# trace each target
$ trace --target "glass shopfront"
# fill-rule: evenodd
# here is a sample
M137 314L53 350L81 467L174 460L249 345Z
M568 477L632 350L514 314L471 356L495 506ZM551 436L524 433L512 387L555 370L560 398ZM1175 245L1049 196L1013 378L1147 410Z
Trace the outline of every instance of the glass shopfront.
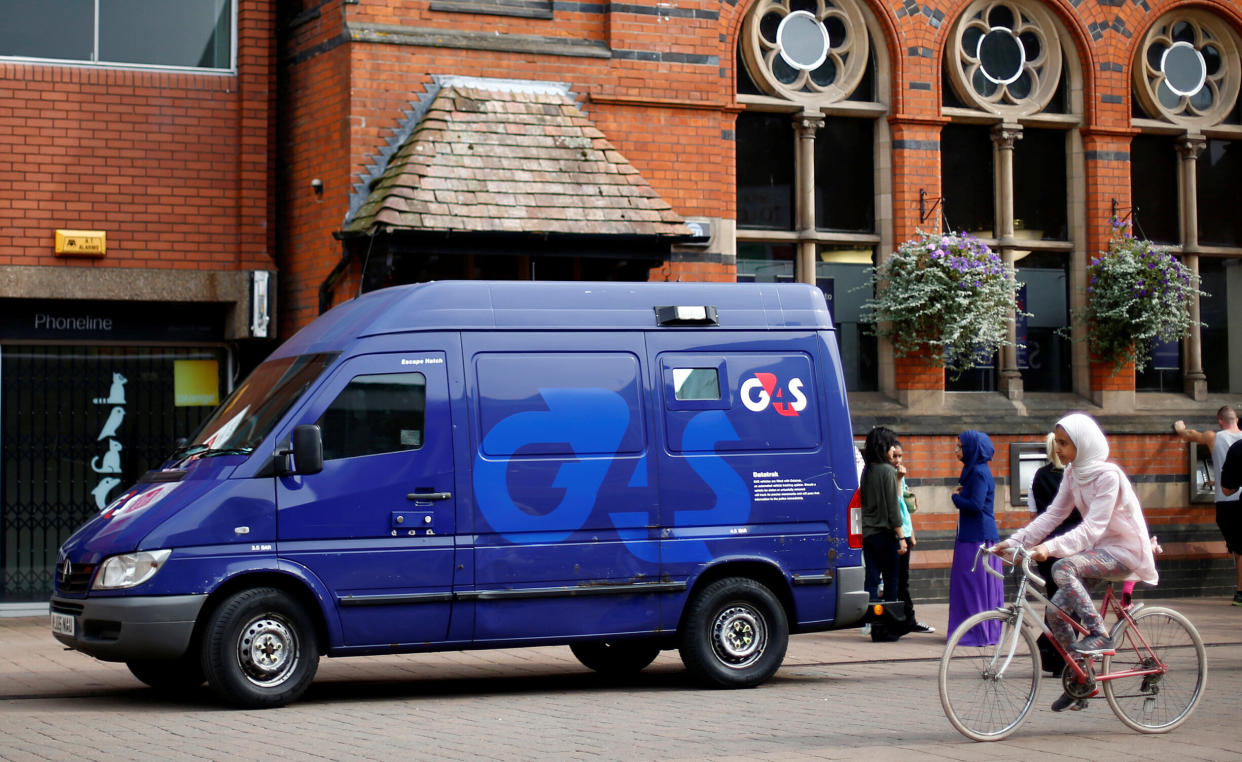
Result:
M0 326L6 339L0 346L0 605L48 601L58 546L84 521L103 508L147 470L158 466L173 451L177 438L190 436L230 390L233 373L232 353L222 344L221 313L205 307L159 304L116 306L104 304L9 301ZM209 336L218 339L213 343L196 341ZM146 326L158 314L159 325ZM170 342L157 345L143 338Z

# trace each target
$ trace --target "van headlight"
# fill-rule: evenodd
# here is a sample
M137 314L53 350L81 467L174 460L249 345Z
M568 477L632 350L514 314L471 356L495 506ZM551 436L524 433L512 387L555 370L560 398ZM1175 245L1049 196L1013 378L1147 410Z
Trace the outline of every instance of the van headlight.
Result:
M93 590L109 590L129 588L139 585L151 579L163 565L171 553L171 548L149 551L138 551L110 557L104 561L96 575L92 586Z

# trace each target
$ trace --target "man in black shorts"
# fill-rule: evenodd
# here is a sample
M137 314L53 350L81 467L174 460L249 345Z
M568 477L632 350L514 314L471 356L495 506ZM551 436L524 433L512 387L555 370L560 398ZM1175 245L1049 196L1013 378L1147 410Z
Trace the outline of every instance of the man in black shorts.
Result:
M1218 472L1214 485L1217 524L1225 541L1227 550L1235 559L1236 591L1232 602L1233 606L1242 606L1242 509L1241 495L1224 493L1219 472L1232 445L1242 440L1242 430L1238 425L1238 414L1231 406L1225 405L1216 412L1219 431L1198 431L1188 428L1182 420L1174 421L1173 428L1178 437L1191 443L1211 448L1213 465Z
M1227 496L1235 495L1242 484L1242 439L1233 443L1229 448L1223 463L1219 467L1218 479L1222 493ZM1233 503L1235 510L1222 515L1218 509L1218 523L1224 535L1228 549L1235 553L1242 549L1242 503ZM1235 594L1234 605L1242 605Z

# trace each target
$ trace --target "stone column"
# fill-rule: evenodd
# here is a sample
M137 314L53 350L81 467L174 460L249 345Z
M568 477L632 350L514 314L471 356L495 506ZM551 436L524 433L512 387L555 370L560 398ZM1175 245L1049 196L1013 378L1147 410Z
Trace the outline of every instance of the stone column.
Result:
M816 132L824 126L824 115L817 110L811 109L796 115L794 119L797 138L796 157L796 215L795 224L802 239L797 246L795 273L797 281L814 285L816 281L816 264L817 258L816 245L812 239L815 232L815 183L814 152Z
M1013 188L1013 151L1016 141L1022 138L1021 124L1005 122L991 128L994 147L996 215L997 228L996 232L1004 264L1011 269L1014 265L1013 246L1017 243L1014 239ZM1001 348L999 361L1000 369L998 384L999 390L1011 400L1017 401L1023 398L1023 383L1017 365L1016 334L1016 316L1011 314L1008 321L1007 336L1009 345Z
M1183 253L1183 262L1192 272L1197 281L1199 273L1199 245L1197 231L1197 159L1206 146L1206 140L1201 134L1191 133L1178 140L1179 167ZM1203 370L1200 322L1200 299L1193 295L1189 307L1192 324L1189 336L1183 343L1184 355L1184 391L1198 402L1206 399L1207 391L1206 375Z

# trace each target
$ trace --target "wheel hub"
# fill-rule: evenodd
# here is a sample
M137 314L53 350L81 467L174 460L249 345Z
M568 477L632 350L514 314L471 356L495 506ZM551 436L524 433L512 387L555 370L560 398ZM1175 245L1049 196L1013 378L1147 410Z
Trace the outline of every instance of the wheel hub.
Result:
M727 665L734 668L743 668L752 664L761 657L767 645L767 632L765 622L752 608L738 605L726 608L717 616L713 630L713 646L719 658Z
M238 658L240 666L249 680L256 685L265 687L279 684L285 680L296 665L298 658L298 645L296 635L284 622L269 616L255 618L244 629L238 642Z

